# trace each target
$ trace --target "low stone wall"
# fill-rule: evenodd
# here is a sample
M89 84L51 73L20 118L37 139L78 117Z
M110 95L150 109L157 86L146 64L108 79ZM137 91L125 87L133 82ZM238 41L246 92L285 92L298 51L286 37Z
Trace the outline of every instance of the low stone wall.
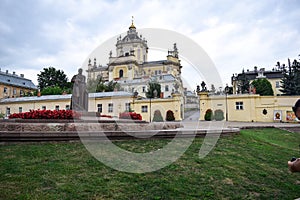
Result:
M173 122L169 122L163 123L164 122L156 123L140 123L142 122L135 123L131 120L123 121L125 120L117 121L111 121L113 120L107 121L81 121L59 120L0 120L0 132L11 132L9 131L18 132L63 132L90 131L94 132L99 131L138 131L157 130L161 130L174 129L182 127L180 123Z
M143 139L156 138L172 138L176 136L183 137L195 137L203 137L207 134L219 136L219 134L224 135L228 135L239 134L239 129L230 128L219 130L214 133L205 129L200 130L185 130L180 122L173 122L135 123L131 120L127 122L123 120L117 121L112 120L108 121L101 121L100 123L96 120L88 122L79 121L57 120L48 121L44 120L41 121L37 120L24 120L26 121L18 120L0 120L0 143L13 142L32 142L67 141L85 139L94 141L95 140L102 140L106 138L113 140Z

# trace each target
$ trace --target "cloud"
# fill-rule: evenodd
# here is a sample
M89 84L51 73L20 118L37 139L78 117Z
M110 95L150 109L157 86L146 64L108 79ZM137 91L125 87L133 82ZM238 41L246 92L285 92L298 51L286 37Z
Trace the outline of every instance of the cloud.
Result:
M224 83L230 83L230 76L234 73L241 72L242 68L251 68L256 65L263 67L270 68L279 60L285 60L289 57L295 57L299 54L300 38L299 30L300 24L300 4L298 0L278 1L235 1L231 0L219 1L202 0L198 1L189 0L181 1L139 1L135 0L125 1L75 1L71 0L61 1L43 0L45 1L1 1L0 16L0 55L0 67L8 69L13 68L17 71L29 70L30 76L34 77L34 70L38 73L44 66L55 66L63 69L71 77L86 58L96 47L109 38L127 30L130 24L131 16L135 16L135 24L138 28L162 28L176 31L193 39L205 50L215 63L223 78ZM183 70L190 68L183 66ZM152 41L148 41L150 46Z

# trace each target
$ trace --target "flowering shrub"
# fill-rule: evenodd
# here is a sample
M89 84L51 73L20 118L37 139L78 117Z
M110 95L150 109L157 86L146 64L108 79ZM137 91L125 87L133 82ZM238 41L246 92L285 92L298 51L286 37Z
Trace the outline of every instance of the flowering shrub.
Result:
M168 110L166 114L166 120L169 121L175 121L175 119L173 111L169 110Z
M99 115L101 117L108 118L112 118L112 116L108 115L101 115L103 114Z
M80 116L80 114L74 111L70 110L30 110L29 112L15 113L10 115L9 117L10 119L14 118L29 119L78 119Z
M205 114L204 118L206 121L210 121L213 120L213 111L211 109L207 109Z
M124 113L120 113L119 116L120 119L129 119L138 120L142 120L142 116L140 114L133 112L122 112Z

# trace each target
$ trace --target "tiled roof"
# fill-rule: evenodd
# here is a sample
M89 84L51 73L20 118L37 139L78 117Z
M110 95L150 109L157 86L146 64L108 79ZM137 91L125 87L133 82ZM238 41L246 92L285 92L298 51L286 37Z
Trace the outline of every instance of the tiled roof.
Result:
M12 85L13 86L25 88L32 89L37 89L37 88L33 83L32 81L23 77L13 74L12 74L5 72L1 72L0 70L0 83L8 85Z
M265 71L263 72L263 76L264 76L268 79L279 79L283 78L283 74L282 71ZM258 74L259 71L248 71L250 72L245 72L246 77L250 80L255 80L257 78ZM238 81L242 75L242 73L240 73L237 76Z
M38 97L36 96L27 97L9 98L2 99L1 98L0 103L5 103L22 102L37 101L62 100L71 100L71 94L66 94L68 95L46 95ZM89 98L100 98L111 97L132 96L132 93L130 93L122 91L118 91L116 92L109 92L93 93L89 93Z

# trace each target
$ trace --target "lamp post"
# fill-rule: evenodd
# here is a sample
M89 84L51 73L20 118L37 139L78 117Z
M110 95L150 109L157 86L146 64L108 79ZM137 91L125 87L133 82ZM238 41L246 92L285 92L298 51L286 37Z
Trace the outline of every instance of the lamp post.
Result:
M139 93L136 91L133 93L133 106L134 106L135 102L135 100L138 96ZM132 106L132 110L134 110L134 107L133 108Z
M228 121L228 103L227 96L229 92L229 88L227 84L226 85L225 90L225 94L226 108L226 121Z
M150 114L149 112L150 116L150 119L149 120L151 124L151 95L150 97Z
M152 111L152 104L151 99L152 101L152 96L150 96L150 120L149 120L151 123L151 116L152 114L151 115ZM153 92L153 98L156 98L157 96L157 92L156 88Z

